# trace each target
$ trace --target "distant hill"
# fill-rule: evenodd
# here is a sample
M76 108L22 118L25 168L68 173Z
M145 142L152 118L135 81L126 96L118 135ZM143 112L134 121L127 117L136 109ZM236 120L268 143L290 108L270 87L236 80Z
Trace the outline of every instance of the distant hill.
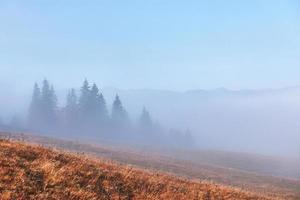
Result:
M260 199L272 199L229 187L203 182L195 182L177 178L173 176L135 168L111 162L89 159L82 156L46 149L38 146L4 140L0 140L0 196L1 200L16 199L119 199L212 199L247 199L251 200Z
M299 159L300 151L299 143L300 139L300 123L298 123L300 118L300 86L277 89L253 90L231 90L224 88L220 88L212 90L193 90L182 92L148 89L124 90L110 87L106 87L101 89L106 99L108 107L110 108L115 94L119 94L124 105L128 111L133 121L137 120L143 106L146 106L151 113L153 117L159 121L168 128L190 129L194 135L198 146L204 149L214 149L232 151L250 152L275 155L298 157ZM14 95L6 92L0 100L0 116L8 114L22 113L26 112L31 94L26 94ZM56 90L61 103L64 102L67 90Z
M258 90L230 90L223 88L212 90L193 90L185 92L179 92L159 90L121 90L113 88L104 88L103 92L110 103L114 94L118 93L121 97L123 102L130 112L133 118L136 118L143 105L147 107L155 118L168 127L184 129L189 128L193 133L199 146L205 149L217 149L222 150L261 153L265 154L298 157L300 160L300 148L299 146L300 136L299 132L300 128L300 87L287 87L289 88Z

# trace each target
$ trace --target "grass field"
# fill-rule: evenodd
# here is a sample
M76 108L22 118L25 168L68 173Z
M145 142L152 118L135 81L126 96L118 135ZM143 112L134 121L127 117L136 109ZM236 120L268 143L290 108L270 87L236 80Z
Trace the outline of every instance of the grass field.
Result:
M9 157L13 160L23 159L13 153L22 148L24 153L37 151L34 153L26 153L38 156L33 162L35 163L39 160L49 166L59 162L50 154L57 154L80 163L90 163L95 167L103 170L109 166L109 169L115 169L110 173L121 171L126 178L126 170L133 171L147 177L157 177L158 179L153 182L151 187L157 188L160 183L165 184L163 193L154 194L150 192L147 199L164 199L169 191L168 186L169 183L180 191L189 191L185 193L175 194L180 196L167 197L173 199L256 199L267 197L274 199L278 198L285 199L300 199L300 181L296 179L268 176L243 170L240 170L213 165L203 164L161 155L157 153L150 153L146 154L135 150L122 147L91 145L68 141L30 135L10 134L9 137L13 140L22 140L22 143L17 143L4 140L1 143L1 153L5 152L2 147L10 147L8 151L12 155L1 155L1 159ZM29 142L56 149L65 153L55 152L39 147L26 146L23 143ZM129 187L133 194L137 193L138 188L133 188ZM211 196L214 190L222 191L215 196ZM8 133L1 133L2 138L4 137L8 138ZM6 188L4 183L1 182L2 192ZM235 196L235 191L244 196ZM135 200L146 196L135 196ZM206 190L203 186L215 188ZM29 171L34 165L28 164ZM74 166L74 171L78 170L82 170ZM72 154L66 154L65 151L72 152ZM58 171L58 167L51 170ZM1 163L10 162L2 160ZM107 173L111 172L106 169ZM6 191L5 195L9 195ZM217 195L225 195L221 197ZM199 191L200 196L197 196Z
M51 150L36 146L15 142L11 142L4 140L0 140L0 191L1 199L102 199L269 199L258 195L232 188L204 182L194 182L168 175L135 168L111 162L94 160L81 156L69 154Z

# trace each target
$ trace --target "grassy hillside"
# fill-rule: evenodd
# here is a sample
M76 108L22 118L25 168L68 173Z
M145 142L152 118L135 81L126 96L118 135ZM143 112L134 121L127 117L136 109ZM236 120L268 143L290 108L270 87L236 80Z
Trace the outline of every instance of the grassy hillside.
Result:
M290 200L300 199L300 180L296 179L281 177L277 177L249 171L243 166L241 171L239 168L232 168L232 166L241 164L246 165L257 165L257 156L253 155L253 158L246 155L240 154L234 157L232 153L228 152L221 153L225 156L215 156L214 152L198 153L191 156L196 158L188 162L190 152L185 152L171 151L177 156L168 156L166 151L157 150L146 148L143 149L132 146L116 144L102 141L100 144L94 145L80 142L57 139L29 134L6 132L0 132L0 138L9 138L13 140L28 142L60 150L87 155L90 157L116 161L128 165L132 165L137 167L162 173L166 173L198 181L206 181L242 189L258 194L262 194L271 197L279 197L283 199ZM267 159L263 159L260 165L266 169L275 165ZM222 161L226 157L225 161L229 159L232 164L228 169ZM220 165L212 164L208 164L211 159L217 160ZM244 156L249 159L245 162ZM209 159L205 158L210 155Z
M205 182L195 182L182 179L166 174L157 173L111 162L98 160L94 160L81 156L48 149L38 146L4 140L0 140L0 199L254 199L268 199L268 198L240 190Z

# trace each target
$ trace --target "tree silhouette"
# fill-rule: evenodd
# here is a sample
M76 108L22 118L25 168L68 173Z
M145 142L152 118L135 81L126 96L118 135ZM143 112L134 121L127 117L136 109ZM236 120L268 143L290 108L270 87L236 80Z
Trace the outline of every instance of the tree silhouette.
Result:
M66 104L64 111L65 115L65 125L68 130L74 131L78 127L79 119L78 120L79 115L78 100L75 89L70 89L67 95Z
M148 111L145 107L144 107L142 111L142 113L139 119L139 127L143 129L149 129L153 128L153 122L149 112Z
M91 119L93 123L94 127L100 128L103 127L108 120L108 112L106 107L106 103L104 98L102 94L100 93L98 88L96 84L93 84L90 94L89 101L89 105L91 112Z
M46 130L47 130L51 131L56 129L57 127L57 98L55 92L54 87L49 84L48 80L44 79L43 84L41 96L41 111L42 127Z
M41 91L37 83L34 84L34 85L32 98L29 109L28 124L28 126L32 129L38 129L42 127L40 127L41 121Z
M189 130L183 131L171 129L168 133L158 122L153 120L148 110L144 107L135 127L131 123L127 112L122 104L120 97L116 95L112 105L111 114L111 119L109 116L105 99L103 95L96 84L90 85L86 78L80 90L80 98L77 97L75 89L69 90L66 99L66 106L60 109L57 107L58 101L55 92L54 87L49 84L48 80L45 79L42 84L42 90L36 82L34 85L33 92L28 115L28 128L37 131L56 133L54 131L61 133L65 132L69 134L76 133L84 133L88 136L96 136L95 134L107 137L110 139L114 139L126 141L143 142L144 144L165 145L175 145L181 147L189 148L194 144L192 135ZM19 125L22 124L18 118L14 118L10 123L16 128L23 128Z
M91 98L93 110L95 111L95 116L97 120L97 122L101 124L102 125L108 121L108 113L105 100L102 94L103 93L100 93L98 88L96 84L94 84L91 91Z
M99 110L100 114L100 119L102 123L107 123L109 119L107 105L106 107L106 102L103 95L102 94L101 92L97 98L98 103L99 101L98 105L98 108L97 109Z
M113 103L112 112L111 116L113 125L119 127L125 126L128 122L129 120L128 115L126 111L123 107L122 103L118 95L117 94Z
M89 120L90 106L90 93L91 93L89 84L87 80L88 79L85 79L82 87L81 88L80 92L81 92L79 100L79 107L80 117L83 123L85 123Z

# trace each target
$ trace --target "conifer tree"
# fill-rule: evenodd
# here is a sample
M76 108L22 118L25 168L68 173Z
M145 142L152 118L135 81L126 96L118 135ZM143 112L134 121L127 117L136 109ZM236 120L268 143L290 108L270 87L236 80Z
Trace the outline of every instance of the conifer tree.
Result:
M148 129L152 128L153 124L152 118L151 118L150 114L146 108L144 107L142 111L142 113L139 119L139 124L140 128L144 129Z
M77 103L78 100L75 89L72 88L71 91L70 89L67 95L66 108L68 108L73 111L76 109L77 109L78 105Z
M100 93L98 88L96 84L93 84L91 91L90 100L90 104L92 113L92 117L96 123L100 126L104 126L108 119L108 112L106 107L106 103L104 98L102 94Z
M49 85L49 82L45 79L43 82L42 92L41 95L41 112L42 126L45 131L52 130L53 130L56 128L57 122L57 98L55 92L54 87Z
M50 100L51 105L50 103L51 108L54 113L57 111L57 106L58 100L56 95L55 90L53 85L51 85L50 93L50 97L51 101Z
M91 113L90 114L93 121L94 122L96 122L100 117L100 113L98 107L99 107L98 103L99 104L98 100L99 94L99 90L96 84L93 84L93 85L90 92L89 101L89 105Z
M85 121L89 120L87 119L90 111L90 93L91 93L89 84L87 80L88 79L85 79L82 87L81 88L80 92L81 92L79 100L79 106L80 116L81 120Z
M146 138L146 142L155 144L155 143L160 136L160 132L161 132L159 125L153 122L153 121L150 114L146 108L144 107L140 116L138 123L138 134L145 138L143 139L145 140Z
M37 83L35 83L34 86L31 103L30 103L28 120L28 124L29 128L35 129L39 129L40 127L42 110L41 109L41 91Z
M67 129L71 130L75 130L78 125L78 117L79 111L78 104L78 100L75 89L71 89L68 93L67 95L65 111L65 124Z
M98 107L100 114L101 112L100 119L102 123L107 123L109 119L107 106L106 103L106 102L102 93L100 93L98 97L99 107L99 109Z
M112 112L111 116L113 125L116 126L121 127L127 124L129 120L128 115L126 111L123 107L122 103L118 95L117 94L113 103Z

